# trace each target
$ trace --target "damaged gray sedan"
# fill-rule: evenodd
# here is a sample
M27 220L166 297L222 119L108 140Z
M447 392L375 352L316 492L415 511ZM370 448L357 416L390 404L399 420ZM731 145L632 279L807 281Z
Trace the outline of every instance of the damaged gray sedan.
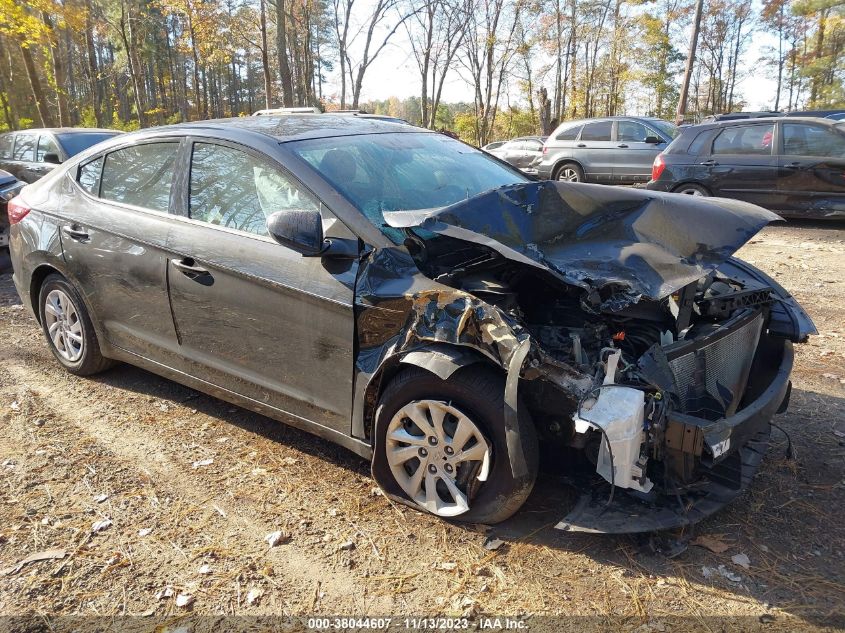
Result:
M558 527L595 532L636 532L696 522L737 496L749 483L767 447L772 416L788 406L794 345L816 332L812 322L786 289L732 254L777 215L746 203L568 183L531 181L509 166L453 139L399 123L326 115L284 115L186 124L127 134L74 158L10 202L11 248L17 292L34 314L57 361L73 373L89 376L121 360L332 440L371 460L373 476L388 496L410 506L450 519L487 523L502 521L517 511L532 491L541 454L571 466L583 494Z

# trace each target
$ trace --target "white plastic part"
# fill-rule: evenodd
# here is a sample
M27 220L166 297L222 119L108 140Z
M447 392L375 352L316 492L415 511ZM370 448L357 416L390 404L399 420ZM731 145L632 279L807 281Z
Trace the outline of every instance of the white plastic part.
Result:
M581 411L581 419L576 415L574 419L576 432L585 432L589 426L603 429L609 441L613 458L613 475L611 475L610 457L607 448L607 443L602 436L596 472L609 482L621 488L630 488L645 492L650 491L654 484L645 476L644 470L645 464L640 462L640 450L645 438L644 429L644 410L645 402L643 392L637 389L615 385L601 390L597 399L592 407Z

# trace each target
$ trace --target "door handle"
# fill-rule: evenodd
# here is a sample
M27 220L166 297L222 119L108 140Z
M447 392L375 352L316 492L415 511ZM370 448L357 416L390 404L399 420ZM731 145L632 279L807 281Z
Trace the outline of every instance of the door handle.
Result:
M87 241L90 237L88 233L84 230L77 228L72 225L67 225L62 227L62 233L71 239L78 241Z
M576 147L581 148L585 148L588 146L585 144L580 143L576 145Z
M187 276L192 278L211 274L206 269L196 265L195 261L191 258L184 258L180 260L170 260L174 267Z
M784 165L785 168L790 169L797 169L801 167L801 163L796 161L796 162L789 163Z
M624 144L620 144L616 146L619 148L626 148L630 147L628 145L623 143Z
M712 159L710 159L700 163L701 165L706 166L717 166L719 163Z

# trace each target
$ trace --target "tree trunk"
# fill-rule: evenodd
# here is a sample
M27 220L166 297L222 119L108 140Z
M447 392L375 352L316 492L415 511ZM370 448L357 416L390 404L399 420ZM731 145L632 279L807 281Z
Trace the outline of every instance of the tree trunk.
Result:
M269 62L268 51L267 21L266 18L266 5L265 0L260 0L260 19L261 41L261 56L263 72L265 97L265 108L272 108L272 79Z
M285 8L285 4L284 0L275 0L276 4L276 43L279 62L280 78L282 90L282 99L285 107L291 107L294 105L293 96L293 87L292 76L288 57L287 44L287 30Z
M49 33L49 45L50 57L57 100L59 120L60 126L65 127L71 126L66 89L67 85L67 81L61 55L59 48L59 39L52 16L46 12L42 12L42 20L46 26Z
M689 87L696 54L697 45L700 29L703 7L703 0L697 0L695 16L693 24L693 29L685 70L676 116L676 124L680 125L683 121L684 117L686 113Z
M33 58L30 50L27 46L21 45L21 50L27 75L34 99L36 103L42 128L43 127L53 127L53 122L42 88L40 80L38 76Z

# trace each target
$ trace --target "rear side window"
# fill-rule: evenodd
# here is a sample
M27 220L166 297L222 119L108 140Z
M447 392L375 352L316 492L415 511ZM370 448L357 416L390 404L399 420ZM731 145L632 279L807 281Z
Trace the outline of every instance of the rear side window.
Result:
M190 217L196 220L264 236L268 235L266 221L269 216L278 211L289 209L319 210L319 203L284 173L264 161L237 149L208 143L196 143L193 150L190 175Z
M720 132L713 142L713 154L756 155L771 155L774 125L742 125L729 127Z
M99 196L100 185L102 169L104 159L102 156L83 165L79 170L78 183L83 189L92 195Z
M576 140L580 131L581 131L584 125L577 125L564 129L554 137L558 140Z
M5 134L0 136L0 159L8 159L12 158L12 153L14 138L13 134Z
M34 153L38 137L32 134L19 134L16 136L13 155L14 160L28 161L32 161L34 157Z
M838 134L834 130L812 125L793 123L783 123L784 141L784 154L832 157L845 157L845 136Z
M694 138L689 147L688 152L691 155L696 156L700 155L704 152L707 141L710 135L710 131L706 131L700 133Z
M593 123L586 124L583 129L580 140L595 141L610 141L611 137L612 121L601 121Z
M44 162L44 156L48 153L59 154L59 148L50 136L45 135L41 135L39 139L36 157L37 162Z
M102 176L100 198L163 212L168 212L171 187L177 151L179 145L176 141L144 144L117 150L106 155Z

